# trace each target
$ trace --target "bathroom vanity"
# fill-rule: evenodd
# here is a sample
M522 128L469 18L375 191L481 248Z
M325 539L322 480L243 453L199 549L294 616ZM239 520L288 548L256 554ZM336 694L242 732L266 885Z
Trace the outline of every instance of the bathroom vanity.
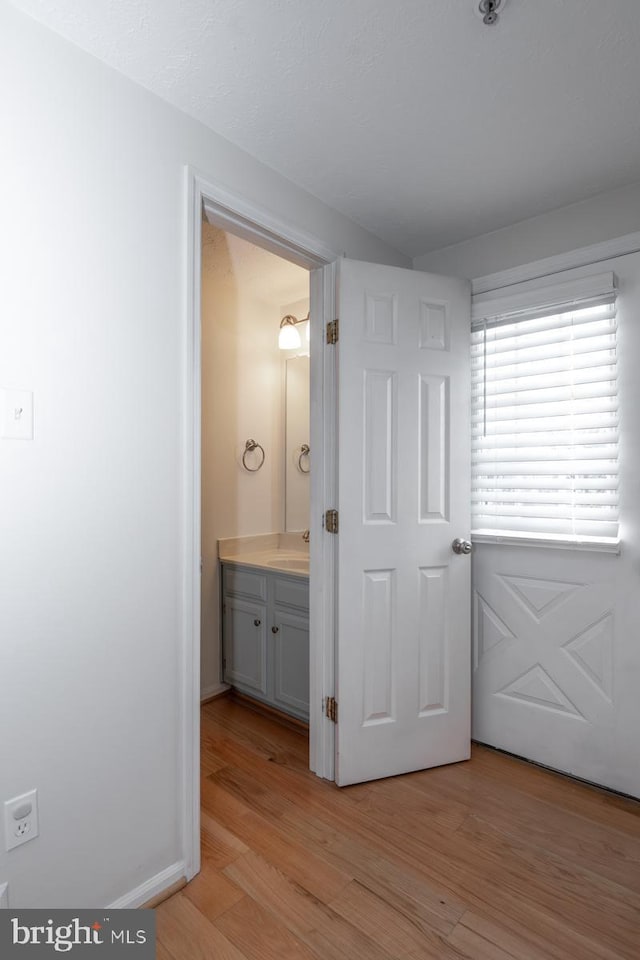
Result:
M221 569L223 680L243 693L304 721L309 718L309 602L308 553L298 547L299 535L274 535L270 537L238 539L218 542Z

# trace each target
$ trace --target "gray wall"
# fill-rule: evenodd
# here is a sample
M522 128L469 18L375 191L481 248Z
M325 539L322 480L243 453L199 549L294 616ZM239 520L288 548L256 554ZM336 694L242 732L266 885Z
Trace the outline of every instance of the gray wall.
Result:
M631 186L599 195L591 199L570 205L456 245L432 251L414 259L414 268L422 270L471 278L475 278L629 234L640 230L640 182Z

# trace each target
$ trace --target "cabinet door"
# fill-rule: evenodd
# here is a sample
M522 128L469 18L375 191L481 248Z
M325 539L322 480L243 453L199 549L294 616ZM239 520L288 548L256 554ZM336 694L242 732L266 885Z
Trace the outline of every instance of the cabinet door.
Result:
M267 693L266 644L267 609L264 605L226 596L224 603L223 634L224 680L231 684L250 693L259 694L264 697Z
M273 679L274 704L286 711L307 720L309 715L309 623L307 618L274 606L274 617L273 624L278 630L270 636L272 643Z

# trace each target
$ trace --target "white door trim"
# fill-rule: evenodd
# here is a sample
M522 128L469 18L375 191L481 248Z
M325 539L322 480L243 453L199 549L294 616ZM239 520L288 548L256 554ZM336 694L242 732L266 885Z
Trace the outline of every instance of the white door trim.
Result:
M180 743L181 841L187 881L200 871L200 626L201 476L201 222L204 211L221 226L311 270L311 316L323 317L323 324L312 324L311 375L312 391L310 437L314 460L312 482L310 530L311 577L310 610L311 665L310 676L310 767L318 776L334 779L334 727L322 714L323 696L333 694L334 638L334 595L336 587L335 542L322 528L322 515L335 493L337 463L334 450L336 403L333 350L324 349L324 321L333 318L334 262L339 255L323 242L240 195L232 194L191 167L185 166L185 314L183 323L181 405L182 409L181 492L182 566L180 664Z

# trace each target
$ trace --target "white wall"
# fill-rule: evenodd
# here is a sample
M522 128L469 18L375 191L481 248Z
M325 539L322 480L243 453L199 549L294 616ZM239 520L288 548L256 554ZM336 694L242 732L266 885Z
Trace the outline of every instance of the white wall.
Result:
M438 273L475 278L636 232L640 226L640 183L599 195L587 200L567 206L459 244L430 252L414 259L414 268Z
M575 599L586 598L582 610L579 603L565 606L567 642L586 625L605 617L604 651L610 635L613 650L611 702L597 694L593 703L576 704L589 719L586 723L557 721L538 712L541 726L531 727L529 743L504 718L505 700L499 701L491 692L485 663L474 674L474 737L639 797L640 769L638 746L640 723L640 645L638 641L640 544L640 381L636 368L640 350L640 252L598 263L597 271L613 270L618 280L620 443L620 506L622 549L620 556L500 545L476 545L473 557L473 588L512 629L514 624L496 574L552 580L563 579L585 585ZM639 228L640 190L631 188L610 194L608 204L603 196L415 260L415 267L449 274L462 273L473 279L572 249L611 239L617 226L621 235ZM543 619L538 625L530 624L526 638L515 631L517 641L535 645L550 625ZM597 706L598 721L589 722L591 706ZM586 266L572 272L580 276L593 269ZM620 198L626 197L626 210Z
M181 508L182 333L185 313L183 164L192 163L211 179L258 202L351 257L405 264L402 256L219 137L19 13L5 1L0 6L0 126L4 134L0 155L0 386L22 386L35 390L35 442L0 441L0 800L38 787L41 837L7 854L0 849L0 881L8 880L14 906L85 906L111 903L181 858L178 767Z

